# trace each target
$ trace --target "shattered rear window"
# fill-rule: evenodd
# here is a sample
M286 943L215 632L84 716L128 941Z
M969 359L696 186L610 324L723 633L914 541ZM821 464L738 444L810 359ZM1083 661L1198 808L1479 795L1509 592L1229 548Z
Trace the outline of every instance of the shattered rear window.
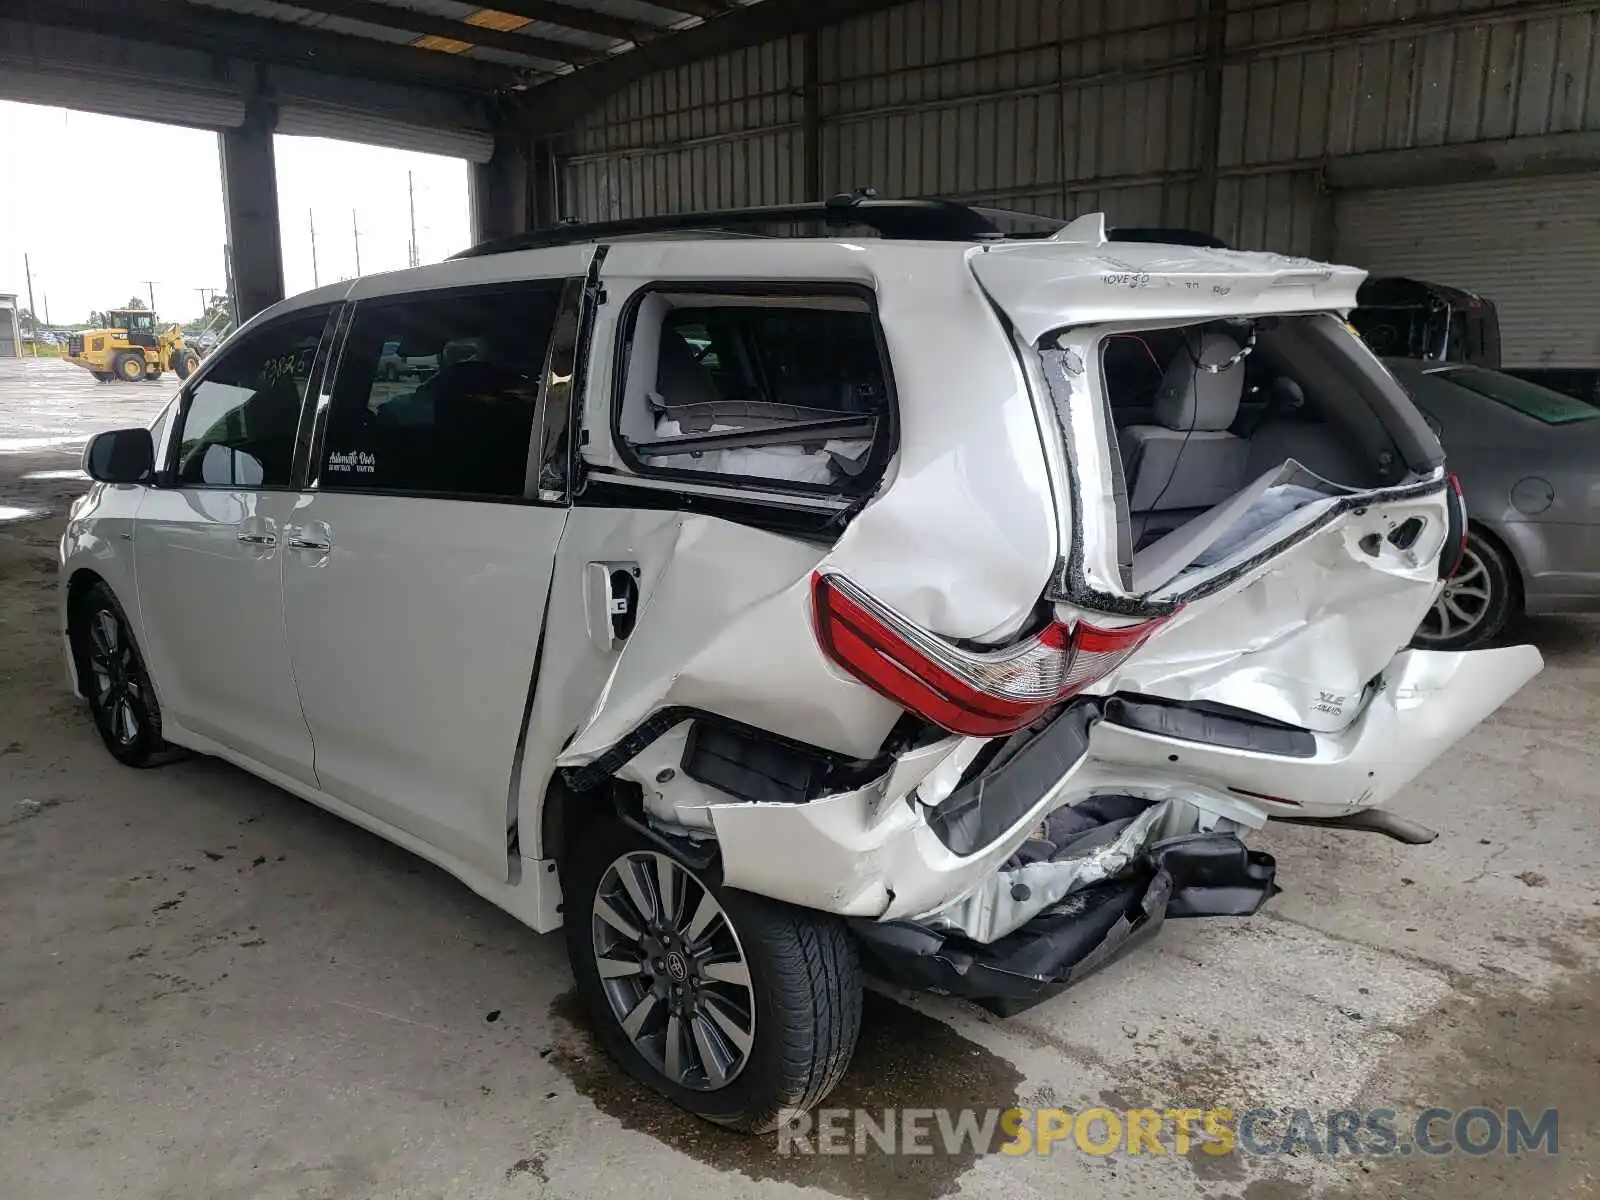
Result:
M1558 425L1600 417L1600 410L1582 401L1511 375L1481 368L1466 366L1443 372L1430 372L1443 380L1501 404L1545 424Z

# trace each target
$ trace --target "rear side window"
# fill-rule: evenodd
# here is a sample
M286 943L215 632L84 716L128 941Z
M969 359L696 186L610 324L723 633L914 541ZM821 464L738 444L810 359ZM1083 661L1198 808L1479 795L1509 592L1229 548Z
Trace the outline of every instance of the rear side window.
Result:
M393 492L466 498L519 499L525 495L528 453L548 345L560 303L561 284L554 281L505 289L426 295L360 305L354 317L336 378L317 486L325 490Z
M293 316L249 333L228 347L189 393L182 412L175 468L179 485L286 489L290 484L297 427L310 384L317 348L330 310L322 308Z
M892 429L890 381L870 297L854 290L831 295L729 295L651 290L636 302L622 344L625 366L615 412L618 445L630 467L638 473L711 476L719 482L739 481L850 493L868 489L882 473Z

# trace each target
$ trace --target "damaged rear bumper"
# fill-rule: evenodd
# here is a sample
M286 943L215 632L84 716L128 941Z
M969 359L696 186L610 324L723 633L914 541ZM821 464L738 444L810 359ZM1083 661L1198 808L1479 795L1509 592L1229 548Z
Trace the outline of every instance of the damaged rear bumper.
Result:
M1458 654L1404 651L1369 685L1359 714L1338 732L1316 732L1205 702L1120 696L1077 697L1046 726L1006 741L952 738L906 752L887 773L865 788L788 803L736 801L722 792L704 802L703 819L718 844L726 884L849 919L876 971L899 982L983 1001L1001 1012L1027 1007L1078 981L1153 933L1167 917L1251 914L1276 892L1273 860L1240 840L1271 817L1378 830L1407 841L1424 842L1430 835L1379 807L1539 670L1540 656L1530 646ZM661 777L653 761L640 781Z
M1251 915L1277 892L1274 859L1264 852L1250 850L1233 834L1199 833L1151 844L1124 875L1076 890L1011 933L987 944L914 920L887 921L853 920L851 926L871 967L883 977L910 986L974 1000L1002 1015L1011 1015L1058 994L1152 936L1167 918Z

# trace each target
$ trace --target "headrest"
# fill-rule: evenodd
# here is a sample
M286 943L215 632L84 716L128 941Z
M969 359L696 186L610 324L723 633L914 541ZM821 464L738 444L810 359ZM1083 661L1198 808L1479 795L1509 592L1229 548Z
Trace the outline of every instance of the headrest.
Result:
M722 397L709 373L697 359L694 348L676 331L663 329L659 344L656 385L660 406L670 415L673 409L719 402Z
M1186 344L1169 364L1154 404L1154 417L1159 424L1177 431L1226 431L1236 418L1243 389L1245 372L1242 359L1219 371L1206 371L1204 367L1221 367L1237 357L1241 348L1233 339L1219 333L1207 333L1202 336L1199 350L1195 352Z
M1270 386L1270 398L1273 408L1281 414L1296 414L1306 406L1306 398L1304 390L1300 383L1286 375L1275 378Z

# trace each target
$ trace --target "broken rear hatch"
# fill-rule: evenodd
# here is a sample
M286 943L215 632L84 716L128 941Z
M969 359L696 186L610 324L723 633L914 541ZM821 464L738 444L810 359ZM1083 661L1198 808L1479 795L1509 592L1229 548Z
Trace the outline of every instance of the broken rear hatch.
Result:
M1063 554L1049 595L1062 621L1104 613L1168 619L1144 647L1091 690L1154 699L1310 733L1310 748L1290 756L1121 724L1112 716L1098 728L1091 753L1103 769L1125 765L1141 776L1179 770L1185 779L1251 798L1269 815L1329 817L1379 805L1537 673L1543 662L1531 646L1450 655L1405 649L1440 586L1440 561L1453 559L1463 524L1439 444L1398 383L1337 315L1353 306L1362 271L1276 255L1141 244L1104 244L1103 227L1086 217L1046 242L1013 242L975 248L968 260L981 286L1010 321L1025 370L1059 443L1047 448L1055 478ZM1110 349L1121 339L1128 352L1120 361Z

